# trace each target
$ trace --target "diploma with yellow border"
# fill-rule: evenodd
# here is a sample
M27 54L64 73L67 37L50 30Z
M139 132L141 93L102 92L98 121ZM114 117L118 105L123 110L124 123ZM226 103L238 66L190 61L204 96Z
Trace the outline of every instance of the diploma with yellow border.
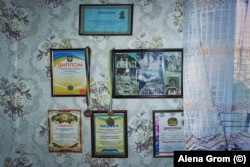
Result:
M52 152L82 152L82 147L81 126L81 110L70 110L66 109L68 110L50 110L48 111L49 141L49 151Z
M126 158L128 157L127 144L127 116L126 111L114 111L114 115L110 116L108 112L98 111L93 111L93 113L91 121L92 133L91 132L92 138L92 155L93 157L104 158ZM112 119L114 123L113 125L108 124L108 119Z
M52 49L51 52L51 57L52 79L52 96L82 96L86 95L87 80L87 76L86 72L87 70L87 56L88 56L85 48L83 49Z

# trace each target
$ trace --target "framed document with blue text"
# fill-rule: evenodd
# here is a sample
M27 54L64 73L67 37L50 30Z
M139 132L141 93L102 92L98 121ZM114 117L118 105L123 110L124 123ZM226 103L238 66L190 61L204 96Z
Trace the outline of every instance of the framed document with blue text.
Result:
M64 109L60 110L49 110L48 113L48 119L49 145L49 151L52 152L82 152L82 130L81 126L82 122L81 117L81 110L67 109Z
M127 158L128 156L127 131L127 111L123 110L113 110L113 115L109 115L107 111L93 111L91 119L91 123L92 151L92 157L99 158Z
M154 157L166 157L173 156L175 150L176 151L184 151L185 149L185 145L184 124L184 120L183 111L181 110L154 110L153 113L153 143Z
M84 48L80 49L51 49L51 86L52 96L84 96L86 95L87 85L87 77L88 59L89 61L88 53L89 48Z
M79 7L79 35L132 35L133 25L133 4L81 4Z

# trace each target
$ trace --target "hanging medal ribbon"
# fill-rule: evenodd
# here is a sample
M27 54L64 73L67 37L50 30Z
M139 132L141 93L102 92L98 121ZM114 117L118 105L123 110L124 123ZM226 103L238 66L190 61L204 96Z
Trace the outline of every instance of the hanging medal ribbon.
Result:
M106 121L107 125L109 126L113 126L115 122L114 121L112 118L112 117L114 114L113 110L112 109L112 103L113 105L112 96L112 75L113 77L112 72L112 50L111 50L108 55L108 59L107 57L108 63L108 84L109 94L109 98L108 113L109 117Z
M113 75L112 70L112 50L110 50L110 52L108 54L108 60L107 58L108 62L108 82L109 96L109 100L108 111L108 115L112 116L114 114L112 110L112 103L113 105L112 96L112 75L113 77L112 73Z
M86 117L90 117L92 113L89 106L90 106L90 74L91 58L91 51L89 47L87 47L86 50L86 62L85 60L86 64L86 100L87 108L84 113L84 114Z

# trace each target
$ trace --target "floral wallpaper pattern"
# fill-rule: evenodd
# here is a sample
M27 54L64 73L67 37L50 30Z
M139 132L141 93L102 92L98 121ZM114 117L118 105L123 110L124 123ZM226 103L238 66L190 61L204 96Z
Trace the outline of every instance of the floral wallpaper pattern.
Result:
M0 135L1 139L0 146L0 166L11 167L41 167L46 166L57 167L80 166L101 167L156 166L173 166L172 158L153 158L153 139L152 110L169 109L182 109L182 99L134 99L113 100L113 110L128 110L128 143L129 157L124 159L104 158L91 158L90 120L82 114L83 144L83 153L48 153L48 138L47 111L51 109L72 108L80 108L83 112L87 106L85 97L51 97L50 48L79 48L89 46L92 51L90 86L91 86L90 107L95 110L106 110L109 103L107 60L106 56L111 48L132 49L163 48L182 48L182 14L183 0L177 0L128 0L124 1L110 0L37 0L32 1L26 0L0 0L0 38L0 57L4 64L0 69ZM133 36L78 36L78 8L80 4L111 4L114 3L134 3L134 13Z

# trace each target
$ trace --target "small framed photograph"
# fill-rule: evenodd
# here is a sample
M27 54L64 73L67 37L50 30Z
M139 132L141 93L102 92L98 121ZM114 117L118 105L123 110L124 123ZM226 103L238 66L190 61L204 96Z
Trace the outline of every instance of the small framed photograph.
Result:
M51 49L51 86L52 96L84 96L86 95L87 85L87 76L88 56L87 52L88 48L84 48L82 49Z
M185 149L185 144L184 123L184 118L183 111L181 110L154 110L153 113L153 154L155 158L160 157L169 157L173 156L175 150L176 151L184 151Z
M133 25L133 4L81 4L79 7L80 14L79 19L79 35L132 35Z
M123 110L113 110L114 113L111 117L108 113L108 111L93 111L91 119L91 123L92 151L92 157L99 158L126 158L128 157L128 153L127 120L127 111Z
M113 89L113 98L179 98L183 97L183 49L176 48L178 49L142 49L120 50L112 50L112 57Z
M61 109L63 110L49 110L48 113L48 122L49 142L49 151L52 152L82 152L82 129L81 127L82 123L81 114L81 110L80 110Z

